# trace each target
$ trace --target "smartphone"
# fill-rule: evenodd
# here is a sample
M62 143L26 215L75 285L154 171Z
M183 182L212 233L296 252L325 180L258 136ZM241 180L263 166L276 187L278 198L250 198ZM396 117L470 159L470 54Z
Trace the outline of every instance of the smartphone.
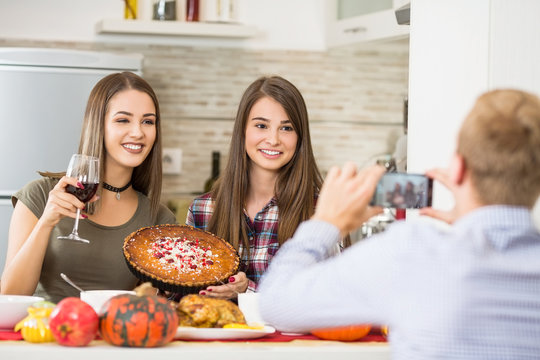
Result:
M433 180L421 174L401 173L392 172L384 174L378 184L374 195L370 204L390 208L405 208L416 209L431 206L432 202L432 194Z

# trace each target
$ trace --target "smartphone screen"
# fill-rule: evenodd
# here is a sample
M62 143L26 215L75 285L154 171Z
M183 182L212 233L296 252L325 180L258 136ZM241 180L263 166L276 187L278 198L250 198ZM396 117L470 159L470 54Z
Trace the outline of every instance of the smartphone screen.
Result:
M378 184L373 198L370 204L384 207L393 208L421 208L431 206L432 200L432 179L420 174L400 173L386 173L381 179Z

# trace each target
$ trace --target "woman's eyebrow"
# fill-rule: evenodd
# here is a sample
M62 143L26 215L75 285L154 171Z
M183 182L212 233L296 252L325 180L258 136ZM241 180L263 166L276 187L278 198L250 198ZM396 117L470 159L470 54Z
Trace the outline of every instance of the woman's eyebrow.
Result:
M120 114L123 115L129 116L133 116L133 114L127 111L119 111L114 114L115 116ZM145 117L152 116L157 117L155 113L147 113L142 116Z
M260 121L264 121L266 122L271 121L268 119L263 117L255 117L250 120L254 121L256 120ZM281 120L280 123L283 124L291 123L291 120L287 120L289 119L285 120Z
M121 114L129 116L133 116L133 114L129 112L125 111L119 111L114 114L115 115Z

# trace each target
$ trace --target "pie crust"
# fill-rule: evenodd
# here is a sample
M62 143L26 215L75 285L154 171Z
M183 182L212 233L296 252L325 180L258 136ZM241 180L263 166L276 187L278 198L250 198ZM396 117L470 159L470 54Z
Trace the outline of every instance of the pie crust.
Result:
M161 290L184 294L195 293L211 285L218 285L226 282L229 277L237 273L239 262L239 258L235 249L228 243L222 239L206 231L186 225L158 225L139 229L128 236L124 242L123 251L126 262L131 271L142 281L150 281L153 286Z

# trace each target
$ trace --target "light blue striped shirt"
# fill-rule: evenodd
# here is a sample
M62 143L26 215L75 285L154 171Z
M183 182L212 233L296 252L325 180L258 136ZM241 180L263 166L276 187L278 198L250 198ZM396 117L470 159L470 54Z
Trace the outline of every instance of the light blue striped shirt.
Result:
M294 236L278 251L260 285L260 310L263 318L281 330L303 331L318 327L371 323L389 326L392 352L395 359L540 359L540 235L534 226L529 209L504 206L488 206L476 210L459 220L447 232L421 219L395 223L384 232L356 244L337 257L328 258L329 251L339 239L338 229L328 223L312 220L302 224Z

